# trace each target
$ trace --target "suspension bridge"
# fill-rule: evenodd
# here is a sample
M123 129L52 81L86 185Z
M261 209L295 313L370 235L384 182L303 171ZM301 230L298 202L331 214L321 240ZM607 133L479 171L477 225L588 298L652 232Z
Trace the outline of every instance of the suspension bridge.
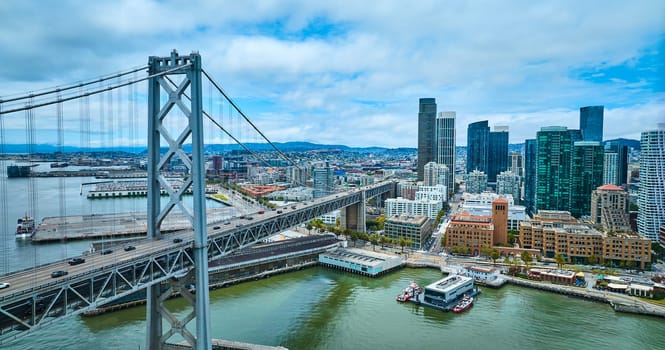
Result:
M168 57L150 57L147 65L87 81L0 99L0 182L3 228L3 253L0 281L10 284L8 288L0 289L0 344L6 343L64 318L80 314L141 290L146 290L146 348L165 350L174 339L181 339L194 349L212 349L208 286L208 262L255 243L277 233L338 209L342 209L342 226L364 230L365 200L393 192L393 183L383 182L345 192L326 191L329 195L301 204L285 206L283 210L254 213L252 222L230 214L223 225L211 225L206 217L206 144L235 144L258 166L271 167L270 160L247 145L262 142L271 148L271 153L297 169L302 165L280 150L247 116L203 67L199 53L182 56L174 50ZM127 173L122 164L135 161L131 157L123 162L106 158L119 155L118 150L144 150L146 154L147 200L132 201L132 210L146 212L146 237L131 243L137 249L85 256L85 263L72 265L66 260L80 254L63 242L59 257L40 258L41 247L22 243L13 243L15 232L9 224L19 217L38 219L45 202L37 177L10 179L7 169L18 164L37 165L47 157L60 167L73 144L78 157L70 157L67 162L90 166L92 158L105 160L105 168ZM51 189L49 202L61 218L71 214L98 214L87 200L70 201L72 180L58 176L56 190ZM179 320L163 303L176 290L192 304L191 312ZM187 219L189 228L170 232L163 229L163 223L175 212ZM176 167L184 168L182 182L177 187L168 179ZM45 156L39 146L47 143L56 144L50 155ZM21 194L26 206L8 194L10 190ZM111 213L127 210L112 204L104 210ZM147 105L147 121L138 110ZM29 258L17 257L14 250L26 253ZM139 88L147 84L147 94ZM293 178L294 185L304 185Z

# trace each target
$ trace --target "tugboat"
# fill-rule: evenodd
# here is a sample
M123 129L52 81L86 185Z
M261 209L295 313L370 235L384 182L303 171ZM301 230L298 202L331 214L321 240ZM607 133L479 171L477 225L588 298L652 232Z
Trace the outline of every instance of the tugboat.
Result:
M399 302L406 302L410 300L418 295L422 293L422 290L418 284L414 281L412 281L398 296L397 294L396 300Z
M16 236L18 238L28 238L34 233L35 227L34 219L26 214L24 217L19 217L17 221Z
M451 309L455 313L460 313L465 311L473 306L474 298L469 296L466 296Z

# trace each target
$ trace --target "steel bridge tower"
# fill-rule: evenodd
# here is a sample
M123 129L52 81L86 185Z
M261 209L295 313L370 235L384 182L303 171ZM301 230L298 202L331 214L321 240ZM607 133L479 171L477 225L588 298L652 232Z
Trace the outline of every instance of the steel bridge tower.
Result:
M195 267L193 271L179 279L171 279L169 290L163 291L159 283L147 288L147 350L160 350L169 338L175 334L179 334L197 350L208 350L212 348L210 329L208 265L205 196L205 173L203 151L202 68L200 55L196 52L186 56L180 56L174 49L169 57L149 57L148 129L148 198L147 233L149 238L156 240L162 239L161 224L174 207L178 207L191 223L194 230L193 254ZM178 289L183 297L195 305L193 311L183 319L179 320L165 308L164 303L174 289ZM173 188L162 173L163 169L168 166L172 159L178 159L189 169L189 176L180 188ZM191 186L193 191L193 211L183 203L183 196ZM186 327L187 323L196 318L196 331L194 336ZM162 209L160 189L166 190L169 200ZM192 148L191 157L184 152L183 145L187 142L191 142ZM185 286L191 283L194 277L196 291L194 296ZM167 121L185 117L185 123L167 123ZM162 320L167 320L171 329L164 333ZM175 124L184 125L183 130L173 130ZM162 155L160 151L163 144L169 149ZM165 91L165 99L161 95L161 91ZM173 112L173 106L179 107Z

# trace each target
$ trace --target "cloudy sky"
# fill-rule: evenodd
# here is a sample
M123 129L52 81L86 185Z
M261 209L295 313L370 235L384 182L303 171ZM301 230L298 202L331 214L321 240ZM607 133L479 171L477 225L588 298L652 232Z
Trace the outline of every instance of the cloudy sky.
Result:
M204 67L273 141L305 141L363 146L417 147L418 98L436 97L439 111L457 111L457 145L466 145L466 126L473 121L489 120L490 125L509 125L511 144L533 138L540 127L554 124L578 128L580 106L605 105L604 139L623 137L638 139L641 132L665 121L665 1L356 1L85 1L36 1L0 0L0 97L79 81L145 64L150 55L165 56L174 48L185 54L197 49L202 55Z

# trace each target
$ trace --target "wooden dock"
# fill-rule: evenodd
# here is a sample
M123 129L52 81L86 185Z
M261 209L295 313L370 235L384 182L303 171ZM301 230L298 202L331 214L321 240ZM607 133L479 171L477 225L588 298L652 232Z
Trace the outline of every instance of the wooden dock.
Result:
M138 212L136 213L94 214L44 218L31 238L32 242L39 243L46 243L76 240L101 239L112 239L146 235L147 229L147 212ZM166 217L161 226L162 232L167 232L191 228L191 224L181 212L176 208ZM206 218L209 225L222 222L237 213L237 209L229 207L221 208L208 208Z

